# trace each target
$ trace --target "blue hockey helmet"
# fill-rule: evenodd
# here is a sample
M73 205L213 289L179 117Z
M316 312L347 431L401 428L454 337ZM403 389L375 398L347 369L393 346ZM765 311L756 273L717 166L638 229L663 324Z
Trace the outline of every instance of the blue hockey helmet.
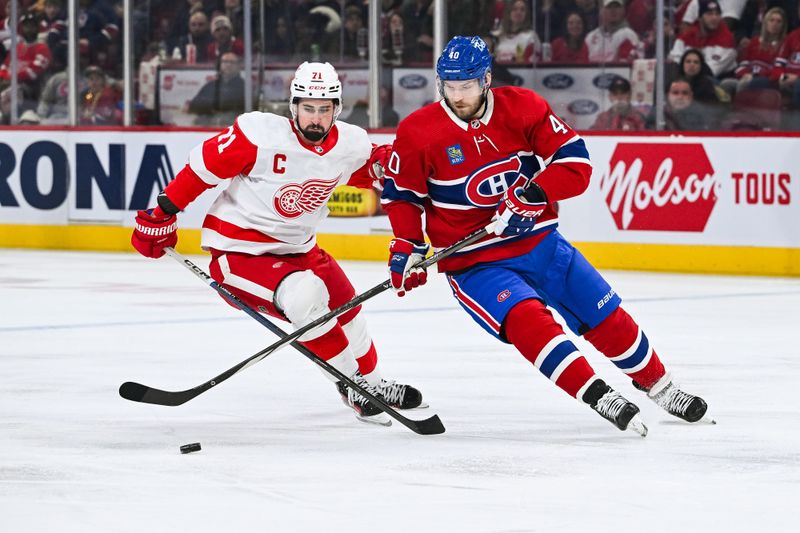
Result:
M438 58L436 69L437 77L442 81L479 79L483 86L486 80L486 74L491 71L492 57L485 42L478 36L469 37L457 36L450 40Z

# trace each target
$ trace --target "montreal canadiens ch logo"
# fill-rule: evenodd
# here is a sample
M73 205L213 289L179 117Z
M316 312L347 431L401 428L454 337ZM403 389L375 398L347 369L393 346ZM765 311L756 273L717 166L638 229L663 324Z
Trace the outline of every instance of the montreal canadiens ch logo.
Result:
M507 159L491 163L479 169L467 178L465 190L468 201L475 206L488 208L496 207L502 198L506 190L525 184L527 180L526 176L520 174L522 164L518 154Z
M497 295L497 301L501 303L507 299L511 294L510 290L506 289L505 289Z
M298 217L305 213L311 213L317 210L326 202L337 185L341 175L329 181L317 179L311 179L301 184L290 183L277 190L273 203L278 214L284 218L290 219Z

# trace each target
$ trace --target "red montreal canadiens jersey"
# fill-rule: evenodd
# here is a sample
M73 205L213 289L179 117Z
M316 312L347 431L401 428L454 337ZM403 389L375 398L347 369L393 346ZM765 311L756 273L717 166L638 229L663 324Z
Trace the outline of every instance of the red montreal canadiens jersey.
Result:
M258 255L268 253L281 255L306 252L314 247L316 227L328 214L327 201L337 185L348 184L368 189L373 185L365 164L371 153L372 145L364 129L338 121L320 146L315 146L301 140L292 120L269 113L253 112L240 115L233 126L195 147L190 154L188 163L163 192L181 210L203 191L221 183L228 183L228 187L216 199L203 222L202 235L202 248Z
M466 122L459 119L442 101L428 105L414 112L401 122L386 171L382 203L390 218L395 235L404 239L423 240L421 214L425 213L426 232L435 248L440 249L448 246L489 223L507 189L524 185L532 178L542 187L550 203L581 194L588 185L591 167L583 140L551 110L547 102L533 91L512 87L491 89L487 96L487 108L482 118ZM557 213L549 205L538 220L533 232L521 236L499 237L491 235L439 263L440 271L456 271L476 263L503 259L526 253L540 241L544 234L557 226Z

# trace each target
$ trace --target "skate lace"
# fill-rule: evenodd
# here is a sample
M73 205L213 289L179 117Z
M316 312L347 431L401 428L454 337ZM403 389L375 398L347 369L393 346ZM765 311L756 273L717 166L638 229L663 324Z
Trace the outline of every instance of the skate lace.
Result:
M390 381L382 380L380 387L380 392L387 403L398 403L402 402L405 392L406 385L398 385L395 381Z
M360 372L356 372L351 379L358 385L372 394L377 396L378 394L374 387L366 380ZM348 388L349 397L351 401L363 405L369 400L355 389L349 386Z
M675 384L670 384L659 396L654 399L657 404L666 410L671 413L684 414L695 397L682 391Z
M595 410L603 416L609 419L615 420L616 418L628 402L620 393L610 390L603 395L597 402Z

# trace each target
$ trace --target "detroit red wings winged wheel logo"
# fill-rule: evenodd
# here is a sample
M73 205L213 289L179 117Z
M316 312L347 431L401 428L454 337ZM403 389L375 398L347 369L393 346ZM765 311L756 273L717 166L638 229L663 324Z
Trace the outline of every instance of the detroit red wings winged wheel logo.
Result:
M337 185L341 175L331 180L311 179L301 184L290 183L280 188L274 198L274 207L280 216L289 219L298 217L305 213L311 213L319 209L328 199Z

